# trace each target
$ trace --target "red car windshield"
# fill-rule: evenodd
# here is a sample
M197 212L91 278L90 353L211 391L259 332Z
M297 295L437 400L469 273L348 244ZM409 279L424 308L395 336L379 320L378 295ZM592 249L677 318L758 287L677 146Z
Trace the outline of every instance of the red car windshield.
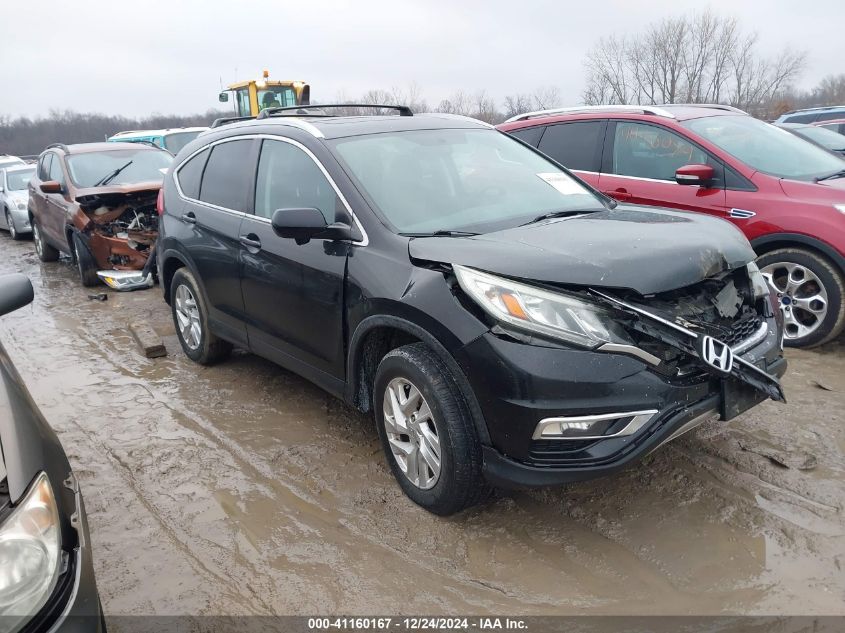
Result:
M821 148L782 129L746 115L728 115L698 118L682 122L685 127L730 154L750 167L775 177L809 181L845 169L845 161Z

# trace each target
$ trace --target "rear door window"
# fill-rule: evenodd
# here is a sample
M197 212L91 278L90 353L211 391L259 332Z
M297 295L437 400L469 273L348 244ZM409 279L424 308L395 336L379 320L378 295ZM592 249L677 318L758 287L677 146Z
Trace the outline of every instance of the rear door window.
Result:
M253 139L244 139L219 143L212 147L203 175L200 190L199 199L203 202L223 208L246 213L249 184L251 180Z
M618 175L669 181L674 182L676 169L689 164L714 164L707 153L677 134L665 128L641 123L617 121L615 128L612 157L612 173Z
M180 187L185 197L195 199L199 198L200 185L204 167L209 155L209 150L203 150L187 161L180 167L177 173L177 179Z
M583 121L551 125L546 128L538 147L543 152L569 169L596 172L600 172L601 152L604 139L604 132L607 121L601 120L595 121Z

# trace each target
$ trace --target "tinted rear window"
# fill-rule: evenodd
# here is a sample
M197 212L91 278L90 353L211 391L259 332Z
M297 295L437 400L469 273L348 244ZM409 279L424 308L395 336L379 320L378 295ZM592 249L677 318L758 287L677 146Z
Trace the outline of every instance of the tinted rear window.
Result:
M246 195L252 175L250 157L253 145L253 140L239 140L221 143L213 147L204 171L199 199L204 202L228 209L246 212Z
M540 150L566 167L571 169L598 172L600 167L601 147L603 141L604 121L582 121L548 126L539 145Z

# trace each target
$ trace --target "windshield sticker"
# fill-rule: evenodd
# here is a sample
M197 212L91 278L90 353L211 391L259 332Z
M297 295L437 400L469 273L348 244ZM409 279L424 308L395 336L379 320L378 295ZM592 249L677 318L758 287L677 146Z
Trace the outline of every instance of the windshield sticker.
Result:
M536 175L561 193L565 195L581 194L586 193L582 186L564 173L537 173Z

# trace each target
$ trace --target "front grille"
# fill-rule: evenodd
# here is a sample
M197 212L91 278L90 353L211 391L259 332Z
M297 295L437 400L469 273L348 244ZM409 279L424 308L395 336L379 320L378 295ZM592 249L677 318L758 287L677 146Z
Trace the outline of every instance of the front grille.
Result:
M731 326L728 330L723 332L720 337L722 341L732 347L735 347L755 334L759 329L763 322L762 317L756 313L748 313L739 317Z

